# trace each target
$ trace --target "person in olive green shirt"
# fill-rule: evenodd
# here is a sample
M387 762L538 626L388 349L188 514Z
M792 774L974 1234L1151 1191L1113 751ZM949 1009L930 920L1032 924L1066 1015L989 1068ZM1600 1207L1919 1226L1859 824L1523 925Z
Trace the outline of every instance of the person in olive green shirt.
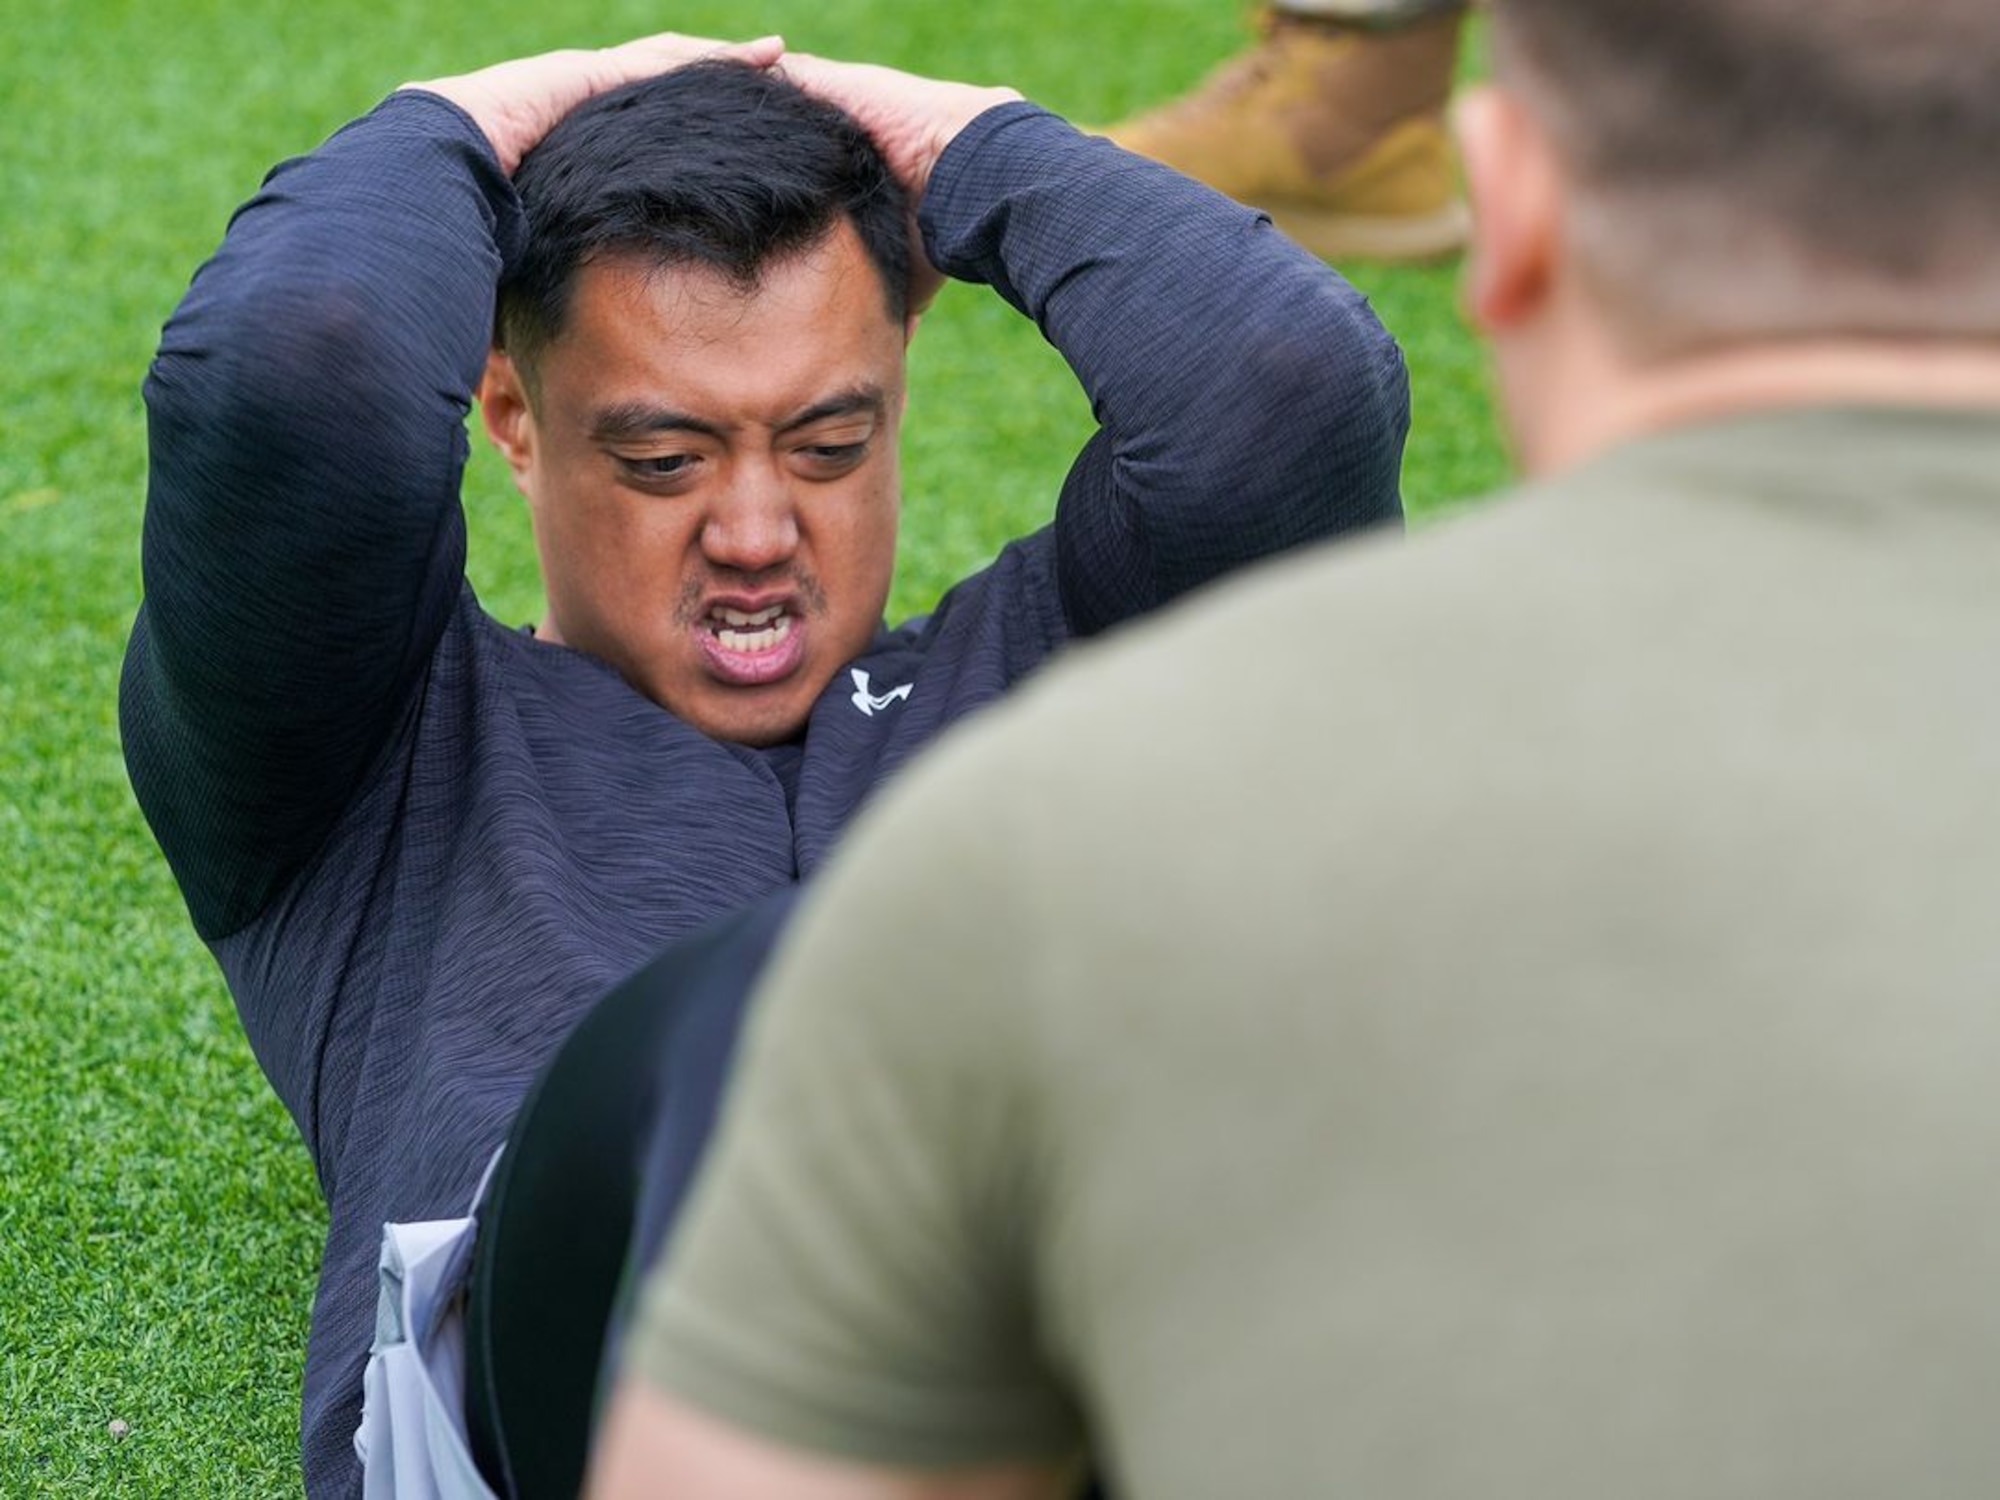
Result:
M595 1495L986 1496L1061 1494L1086 1462L1124 1497L1989 1497L2000 1467L2000 253L1990 142L2000 137L2000 10L1986 0L1800 6L1783 0L1495 0L1494 85L1462 101L1459 125L1477 222L1467 304L1489 337L1528 487L1454 525L1279 565L1079 659L945 747L864 818L772 961L714 1154L649 1292L596 1460Z

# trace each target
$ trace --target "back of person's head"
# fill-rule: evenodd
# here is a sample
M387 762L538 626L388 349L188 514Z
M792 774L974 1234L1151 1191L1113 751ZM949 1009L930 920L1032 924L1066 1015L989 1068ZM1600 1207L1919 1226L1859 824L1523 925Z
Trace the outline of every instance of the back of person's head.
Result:
M528 245L500 289L496 336L516 362L532 369L536 354L562 331L571 289L581 268L597 259L626 258L665 269L691 267L719 275L746 293L755 289L765 267L816 248L843 218L851 223L882 281L885 317L898 322L906 316L908 251L905 197L876 146L851 117L774 73L728 62L695 64L596 96L563 119L522 162L514 177L528 223Z
M2000 2L1980 0L1492 0L1495 75L1548 130L1569 192L1566 230L1585 280L1629 351L1643 356L1771 338L1991 339L2000 335L2000 205L1992 174L2000 136Z

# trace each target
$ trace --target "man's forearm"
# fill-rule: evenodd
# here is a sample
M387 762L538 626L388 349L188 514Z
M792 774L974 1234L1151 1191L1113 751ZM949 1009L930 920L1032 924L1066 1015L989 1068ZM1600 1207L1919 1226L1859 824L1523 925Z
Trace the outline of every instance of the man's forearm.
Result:
M1143 546L1157 595L1140 602L1119 591L1092 600L1098 578L1076 578L1078 628L1098 628L1136 603L1156 603L1242 562L1343 529L1397 516L1401 442L1407 422L1407 388L1400 354L1359 293L1322 264L1274 232L1261 217L1179 176L1086 136L1026 105L991 110L966 130L941 160L923 209L926 242L941 268L963 278L986 281L1040 325L1081 379L1104 433L1074 471L1065 502L1124 509L1068 550ZM1101 567L1117 573L1127 560L1106 556Z

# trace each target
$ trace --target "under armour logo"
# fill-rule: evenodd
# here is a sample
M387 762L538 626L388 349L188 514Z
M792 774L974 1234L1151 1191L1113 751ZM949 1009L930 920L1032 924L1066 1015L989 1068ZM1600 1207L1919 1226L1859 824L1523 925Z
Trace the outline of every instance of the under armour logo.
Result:
M851 702L863 715L872 717L876 712L910 696L914 684L907 683L891 689L882 695L872 693L870 674L862 668L852 668L850 674L856 690L851 697Z

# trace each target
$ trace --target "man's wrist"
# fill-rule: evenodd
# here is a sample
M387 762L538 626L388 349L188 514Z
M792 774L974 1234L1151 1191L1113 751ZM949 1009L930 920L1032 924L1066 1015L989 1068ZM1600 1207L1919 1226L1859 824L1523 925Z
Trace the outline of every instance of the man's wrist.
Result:
M504 111L493 107L490 100L482 100L472 91L453 86L461 81L448 79L402 84L392 96L410 96L435 100L447 106L468 121L483 140L505 174L511 176L528 148L517 139L519 133L509 128Z
M982 214L987 206L985 190L992 177L975 171L973 165L994 139L1024 121L1042 121L1067 133L1071 128L1057 116L1028 100L1018 96L1004 99L977 114L942 148L932 166L929 187L918 204L918 221L926 253L935 257L940 251L939 238L950 239L966 214ZM968 178L973 178L980 202L967 203L961 190ZM933 260L946 275L960 274Z
M1019 91L1005 87L981 88L963 86L967 95L960 110L938 121L933 128L933 143L921 154L922 166L913 182L906 184L915 200L920 203L927 192L938 165L972 126L996 109L1025 102Z
M467 144L476 144L498 166L500 160L490 135L477 119L459 103L427 85L414 83L400 86L385 97L382 107L400 110L435 110L449 119Z

